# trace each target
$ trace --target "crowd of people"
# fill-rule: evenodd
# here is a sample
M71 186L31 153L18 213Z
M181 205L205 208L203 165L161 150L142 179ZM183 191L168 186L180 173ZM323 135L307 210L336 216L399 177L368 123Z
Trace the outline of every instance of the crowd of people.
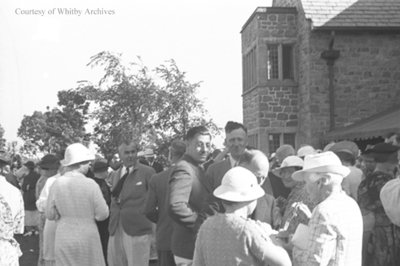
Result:
M205 126L197 126L188 130L184 140L174 140L169 147L168 167L160 165L152 149L142 149L137 143L130 140L120 143L117 154L109 161L95 155L81 143L69 144L62 159L52 154L45 154L37 164L30 160L11 172L6 154L0 154L0 265L17 265L21 252L13 234L38 235L40 251L38 265L74 265L146 266L154 259L161 266L278 265L400 266L400 185L399 166L400 134L392 134L381 143L368 147L362 152L352 140L330 143L320 150L308 145L301 145L297 151L289 144L282 145L270 156L248 145L246 126L230 120L225 127L225 150L213 151L211 133Z

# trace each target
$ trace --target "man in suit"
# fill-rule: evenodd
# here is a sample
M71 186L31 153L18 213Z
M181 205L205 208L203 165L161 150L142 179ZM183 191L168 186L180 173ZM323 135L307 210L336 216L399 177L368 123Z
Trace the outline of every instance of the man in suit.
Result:
M168 213L168 200L167 196L169 179L172 167L162 172L154 175L153 175L150 181L149 189L146 200L145 209L145 214L148 219L154 223L156 223L156 243L158 258L158 266L175 266L174 258L171 249L171 239L173 227L173 223ZM185 142L178 140L173 140L169 149L169 160L173 166L179 161L185 152L186 148Z
M203 126L198 126L188 130L186 137L186 151L182 158L174 167L171 171L171 175L169 185L169 213L174 222L174 227L172 236L171 249L174 255L176 264L182 266L187 265L191 265L193 257L195 240L198 228L205 217L203 212L208 194L204 181L205 175L202 165L206 160L211 148L211 135L207 128Z
M123 163L123 167L116 171L112 186L112 197L110 211L109 231L110 235L108 246L108 262L110 266L139 266L148 265L149 261L152 229L152 223L143 215L143 210L151 176L155 173L154 169L139 163L137 159L138 145L134 142L129 141L122 143L119 147L119 155Z
M208 201L209 208L214 212L220 212L224 210L219 200L212 195L212 191L222 184L221 183L223 177L227 171L238 164L242 155L246 149L247 143L247 128L243 124L231 121L228 121L225 127L225 132L226 136L224 144L226 145L226 149L222 153L229 153L228 158L213 164L207 169L206 180L206 184L209 191L211 192Z

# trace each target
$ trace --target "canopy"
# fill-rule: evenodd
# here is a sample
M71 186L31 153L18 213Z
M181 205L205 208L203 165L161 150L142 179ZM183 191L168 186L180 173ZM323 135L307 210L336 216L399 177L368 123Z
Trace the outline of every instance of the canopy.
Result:
M395 132L400 132L400 106L396 106L396 107L362 120L348 126L336 129L327 133L324 138L327 141L334 141L348 139L346 140L366 139L378 137L385 137L388 133Z

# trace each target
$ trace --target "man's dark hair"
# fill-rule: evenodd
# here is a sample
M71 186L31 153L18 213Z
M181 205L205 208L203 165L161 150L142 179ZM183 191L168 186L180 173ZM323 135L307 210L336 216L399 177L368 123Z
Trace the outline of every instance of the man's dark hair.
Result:
M228 121L225 127L225 133L229 133L233 131L233 130L240 129L240 128L244 130L247 135L247 129L243 124L236 122L232 121Z
M187 132L186 137L185 139L189 141L193 139L197 134L204 135L209 135L211 138L211 134L207 127L203 126L197 126L190 128Z

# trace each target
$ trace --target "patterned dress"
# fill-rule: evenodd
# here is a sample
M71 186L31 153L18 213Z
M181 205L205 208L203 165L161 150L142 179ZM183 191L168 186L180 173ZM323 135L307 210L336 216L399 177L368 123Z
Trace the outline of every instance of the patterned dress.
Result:
M301 183L292 189L287 199L287 203L285 208L284 208L282 221L280 227L286 229L289 234L294 234L298 225L302 223L306 225L308 224L308 218L297 214L297 210L296 203L303 203L309 208L310 212L312 212L316 204L311 200L307 191L306 192L305 183Z
M46 211L46 217L51 220L57 220L57 224L55 236L55 260L57 266L70 266L74 265L85 266L103 266L105 265L100 238L95 221L98 220L105 220L108 216L109 212L108 207L101 193L99 186L91 179L77 172L68 172L56 179L51 187L47 202Z
M386 183L394 178L394 176L380 171L376 171L361 182L359 189L359 199L360 209L373 212L375 219L375 224L372 230L372 233L368 243L367 257L367 261L366 265L371 266L396 266L400 265L399 254L400 256L400 231L398 227L391 223L384 210L379 196L382 188Z
M19 258L22 254L18 242L14 238L14 233L22 233L24 228L24 204L21 195L19 203L20 207L15 216L14 216L10 206L4 197L0 193L0 265L14 266L19 265Z

